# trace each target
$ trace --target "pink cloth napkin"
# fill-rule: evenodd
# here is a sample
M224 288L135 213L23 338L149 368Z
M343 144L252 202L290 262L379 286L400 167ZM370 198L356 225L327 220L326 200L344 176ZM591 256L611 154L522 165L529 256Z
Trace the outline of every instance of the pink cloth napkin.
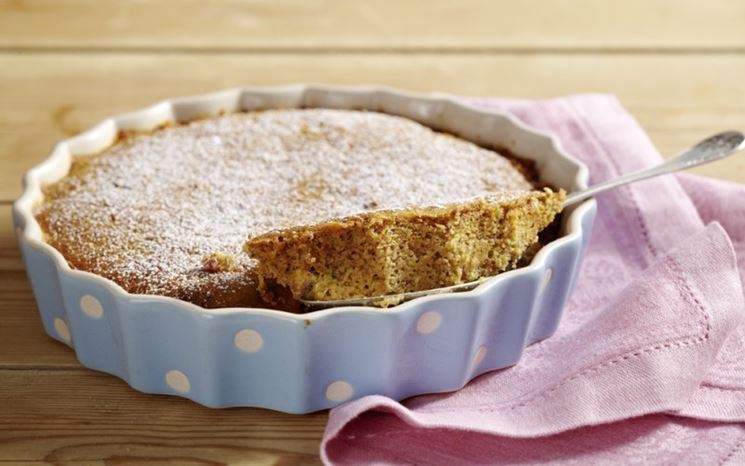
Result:
M457 392L416 397L400 403L381 396L369 396L332 409L320 453L329 464L503 464L507 463L600 464L745 464L745 324L739 325L745 311L741 278L745 269L745 187L681 174L649 180L601 195L597 220L578 283L556 335L527 349L517 366L481 376ZM613 96L583 95L540 102L477 100L476 104L509 110L529 124L556 133L566 149L588 165L594 183L655 164L662 159L640 127Z

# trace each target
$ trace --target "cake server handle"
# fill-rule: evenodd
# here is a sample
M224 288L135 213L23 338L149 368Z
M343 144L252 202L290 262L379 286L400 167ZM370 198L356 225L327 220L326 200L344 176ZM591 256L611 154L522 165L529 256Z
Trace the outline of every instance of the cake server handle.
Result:
M645 179L674 172L701 165L721 159L745 149L745 135L739 131L731 130L719 133L705 139L674 157L658 165L596 184L586 189L569 194L564 201L564 207L572 205L602 192L624 185Z

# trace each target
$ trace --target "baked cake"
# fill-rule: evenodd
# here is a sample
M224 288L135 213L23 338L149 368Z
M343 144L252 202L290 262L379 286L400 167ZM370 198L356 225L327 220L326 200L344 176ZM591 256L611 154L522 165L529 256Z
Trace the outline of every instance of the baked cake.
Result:
M129 292L170 296L206 307L267 306L257 289L257 261L241 250L246 239L302 225L312 225L374 211L395 211L420 206L442 205L507 192L526 192L535 189L520 164L495 152L447 134L439 133L408 119L372 112L323 109L294 109L231 114L164 128L145 134L122 134L117 142L99 154L74 159L68 176L44 189L44 201L34 210L48 243L61 252L72 267L107 277Z
M546 188L542 191L512 191L440 207L421 207L390 211L371 212L310 226L301 226L261 235L248 241L244 250L260 262L257 269L263 294L271 301L273 287L267 287L266 282L275 283L287 288L295 299L320 301L382 296L449 286L472 281L514 268L532 245L538 241L538 234L551 223L562 208L565 193ZM396 304L396 300L383 302Z

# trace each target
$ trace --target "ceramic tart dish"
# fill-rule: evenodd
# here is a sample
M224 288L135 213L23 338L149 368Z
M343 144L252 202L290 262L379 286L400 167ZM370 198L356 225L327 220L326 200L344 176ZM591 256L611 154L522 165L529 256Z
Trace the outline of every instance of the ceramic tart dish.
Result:
M130 294L109 279L71 268L61 254L43 241L43 234L32 209L43 200L42 187L66 176L74 157L99 152L114 143L120 130L149 130L166 123L178 123L221 113L265 109L307 107L371 110L401 116L486 146L501 147L534 162L543 182L571 192L587 187L588 169L564 152L555 138L527 126L508 114L474 108L444 95L421 95L377 87L290 86L233 89L211 94L164 101L142 110L107 119L94 128L58 144L48 159L25 174L23 195L14 203L13 216L19 243L45 330L51 337L71 347L84 366L118 376L139 391L183 396L209 407L254 406L292 413L305 413L328 408L364 395L381 394L398 400L420 394L456 390L481 373L517 364L526 346L551 336L558 326L563 307L573 287L595 215L596 203L591 200L563 211L559 237L542 248L528 266L499 274L471 291L418 298L387 309L363 307L344 307L299 314L256 308L207 309L169 297Z

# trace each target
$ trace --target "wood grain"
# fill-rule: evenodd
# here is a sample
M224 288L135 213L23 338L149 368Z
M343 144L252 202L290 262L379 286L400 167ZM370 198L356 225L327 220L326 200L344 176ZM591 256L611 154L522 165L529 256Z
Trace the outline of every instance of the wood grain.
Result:
M35 370L13 371L0 369L0 456L7 461L46 461L54 464L73 461L104 462L108 464L167 462L174 464L318 464L318 446L327 417L326 412L297 416L250 408L210 409L180 398L162 395L148 395L137 392L115 377L86 370Z
M0 200L13 200L20 192L21 173L46 158L55 141L85 129L107 116L153 103L162 98L210 91L237 85L267 85L302 81L350 84L357 83L379 83L419 91L443 91L460 94L544 98L580 92L607 92L616 94L641 123L663 154L670 155L699 138L725 128L745 127L742 97L745 93L745 59L739 56L553 55L442 56L437 54L399 55L247 55L219 54L187 56L151 54L54 54L33 55L0 54L0 101L5 102L0 114ZM736 158L697 169L696 172L740 182L745 181L745 160Z
M605 2L593 0L476 0L454 1L414 0L403 2L395 0L303 0L272 2L258 0L217 2L194 0L172 0L153 2L122 2L87 0L3 0L0 4L0 47L113 48L201 49L330 50L367 49L378 50L409 48L466 52L476 49L519 50L654 49L742 49L745 45L745 3L739 0L721 0L704 4L696 0L626 0L622 2Z

